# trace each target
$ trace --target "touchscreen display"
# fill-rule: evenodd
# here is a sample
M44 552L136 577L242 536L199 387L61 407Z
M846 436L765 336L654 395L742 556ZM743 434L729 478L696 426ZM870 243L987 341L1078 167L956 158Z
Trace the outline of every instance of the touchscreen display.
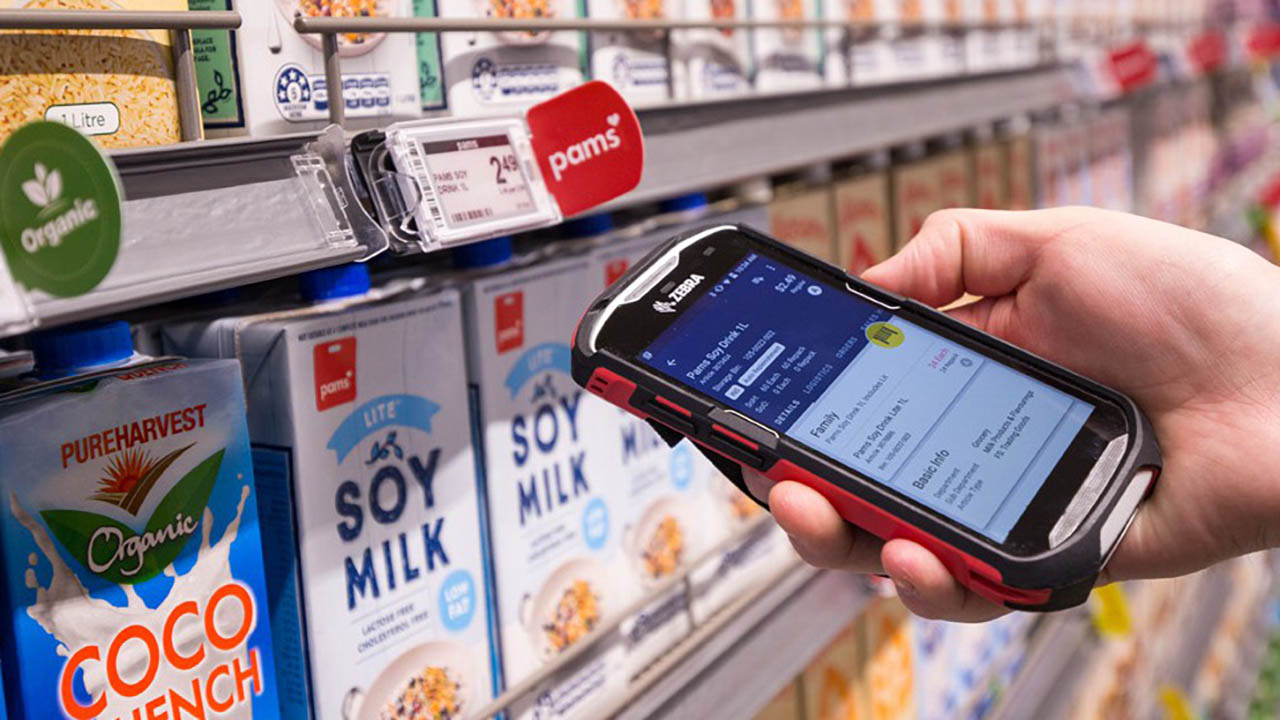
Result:
M910 322L845 290L815 280L770 258L750 253L723 277L690 279L683 283L708 283L712 286L640 354L639 361L998 542L1003 542L1093 411L1094 406Z

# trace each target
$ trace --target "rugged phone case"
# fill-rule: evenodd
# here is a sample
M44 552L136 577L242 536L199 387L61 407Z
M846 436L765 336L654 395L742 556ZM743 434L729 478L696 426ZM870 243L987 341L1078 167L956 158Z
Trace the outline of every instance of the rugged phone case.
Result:
M1148 421L1128 397L926 307L873 286L782 245L746 226L730 228L765 243L819 278L835 276L860 293L907 316L927 316L929 321L1027 364L1115 404L1123 411L1130 441L1118 468L1078 528L1055 548L1033 556L1015 556L969 530L943 520L878 483L821 456L789 438L766 431L635 362L600 348L589 355L583 348L609 302L626 291L634 280L672 247L703 229L676 236L659 246L590 304L573 337L572 369L575 380L587 390L654 424L668 443L682 436L691 438L728 478L746 492L739 466L751 467L775 482L789 480L804 483L825 496L845 519L883 540L907 538L929 548L961 583L983 596L1015 609L1050 611L1082 604L1127 526L1140 499L1153 487L1161 463L1159 448Z

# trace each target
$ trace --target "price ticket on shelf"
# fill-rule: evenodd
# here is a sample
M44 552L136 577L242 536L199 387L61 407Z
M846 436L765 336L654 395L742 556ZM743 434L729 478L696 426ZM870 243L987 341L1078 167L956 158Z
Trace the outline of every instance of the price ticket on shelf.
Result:
M410 221L424 251L447 247L549 225L617 197L638 185L643 163L643 142L637 119L625 101L605 82L589 82L530 109L525 118L500 118L465 120L426 120L397 123L387 128L385 141L404 209L402 221Z

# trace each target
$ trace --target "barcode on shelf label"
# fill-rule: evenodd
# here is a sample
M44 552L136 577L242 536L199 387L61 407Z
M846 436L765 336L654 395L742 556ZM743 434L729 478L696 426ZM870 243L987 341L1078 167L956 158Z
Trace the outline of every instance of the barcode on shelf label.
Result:
M480 208L476 209L470 209L465 211L452 213L450 216L452 223L462 223L491 218L495 215L491 208Z

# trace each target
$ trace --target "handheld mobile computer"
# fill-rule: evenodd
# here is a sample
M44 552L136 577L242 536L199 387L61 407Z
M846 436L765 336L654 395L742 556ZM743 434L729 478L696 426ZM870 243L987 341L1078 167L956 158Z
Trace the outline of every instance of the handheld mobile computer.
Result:
M1160 454L1150 425L1130 398L917 303L884 291L741 225L720 225L668 239L591 303L574 334L572 362L573 377L589 391L663 428L691 438L724 467L724 457L777 481L798 480L824 495L845 519L884 540L906 537L932 550L961 584L990 599L1016 609L1056 610L1083 602L1159 472Z

